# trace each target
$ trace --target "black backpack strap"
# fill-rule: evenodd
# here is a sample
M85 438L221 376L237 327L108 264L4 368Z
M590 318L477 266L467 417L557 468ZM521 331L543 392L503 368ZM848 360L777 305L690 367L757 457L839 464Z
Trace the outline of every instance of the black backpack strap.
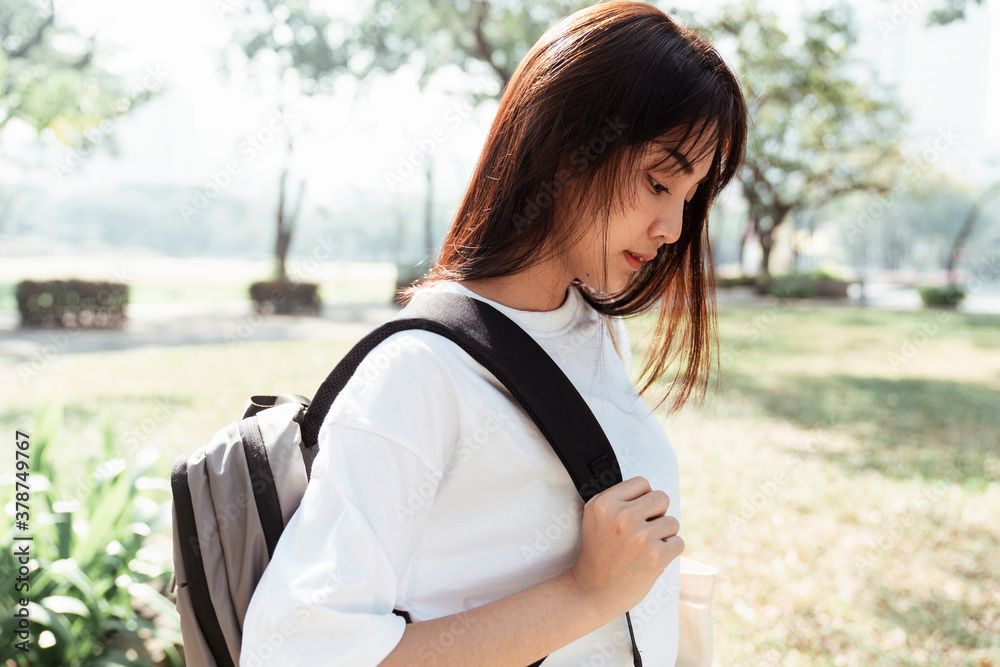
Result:
M366 354L387 337L399 331L414 329L428 330L450 339L486 368L506 387L548 440L568 472L585 502L598 493L622 480L617 458L602 428L583 398L551 357L520 326L484 301L456 293L429 292L360 340L344 357L322 384L307 409L303 419L302 435L305 446L316 447L320 427L335 398L347 383Z
M200 549L196 520L189 487L187 465L188 454L183 454L176 459L172 467L171 480L173 500L178 526L180 549L192 605L199 626L214 660L219 667L236 667L229 652L225 638L212 603ZM178 586L182 585L186 582L178 582Z
M489 371L504 385L546 438L563 464L585 502L598 493L622 481L622 476L616 455L601 426L580 393L548 354L516 323L488 303L465 295L445 292L428 292L364 337L346 354L321 385L303 416L302 435L304 445L310 448L317 446L319 429L332 404L366 355L385 338L399 331L414 329L428 330L452 340ZM635 667L642 667L629 616L626 611Z
M243 446L256 507L265 539L269 562L272 557L284 526L279 499L262 434L259 427L258 417L255 415L241 420L237 423Z

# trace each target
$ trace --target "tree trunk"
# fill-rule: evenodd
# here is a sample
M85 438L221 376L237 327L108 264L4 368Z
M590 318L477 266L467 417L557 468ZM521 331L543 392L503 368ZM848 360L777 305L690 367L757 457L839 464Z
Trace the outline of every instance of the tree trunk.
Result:
M760 221L768 218L763 218L757 222L757 232L759 236L762 251L761 272L770 273L769 267L770 257L774 242L774 235L776 231L786 218L792 207L777 205L773 207L773 213L770 219L771 223L767 230L761 229Z
M302 180L299 185L294 207L286 218L286 237L285 244L283 248L283 254L282 260L283 263L289 249L292 236L294 230L297 226L306 188L306 181Z
M293 148L293 142L290 136L287 143L288 149L280 178L279 189L279 198L277 212L277 223L275 243L276 279L282 281L287 280L286 261L295 221L302 199L304 187L304 181L300 187L296 208L291 215L286 214L286 192L287 182Z
M773 245L773 239L772 230L759 232L760 243L762 252L761 265L759 272L762 273L769 273L769 266L771 250Z
M791 246L792 254L792 268L793 272L798 272L799 270L800 257L798 228L795 231L792 236Z
M758 221L751 216L748 216L741 234L740 239L738 253L738 258L741 278L746 276L745 261L745 250L747 239L751 232L756 228Z
M884 231L883 237L882 250L883 263L886 268L892 270L898 270L901 265L903 257L907 255L907 240L899 233L895 227L887 226Z
M284 282L287 278L285 263L290 240L284 217L286 186L288 171L287 160L281 174L279 185L279 197L277 211L277 224L274 250L276 263L275 268L276 279Z
M971 232L978 217L988 200L1000 192L1000 181L986 190L970 209L956 238L947 259L946 268L949 284L954 282L953 272L962 250Z

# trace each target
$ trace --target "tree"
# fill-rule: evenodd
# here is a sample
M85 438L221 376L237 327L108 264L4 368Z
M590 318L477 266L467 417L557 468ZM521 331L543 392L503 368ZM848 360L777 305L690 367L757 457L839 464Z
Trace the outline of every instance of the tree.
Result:
M438 0L375 0L360 22L358 44L367 61L357 75L363 77L376 70L391 74L404 64L418 60L421 70L419 83L422 88L436 72L449 66L455 66L470 74L489 77L505 87L523 57L548 28L566 16L593 3L585 0L544 0L540 2L473 0L461 3L445 2ZM468 93L474 106L497 95L481 89Z
M997 182L983 191L980 197L972 206L964 219L963 224L955 238L946 263L947 278L950 284L954 282L954 268L960 257L964 246L982 210L990 199L1000 193L1000 182ZM944 0L943 5L931 11L927 18L927 26L937 25L941 26L966 19L966 10L970 0L951 0ZM985 4L983 0L971 0L971 2L981 6Z
M858 191L889 192L901 160L899 145L903 114L893 102L877 98L862 78L850 56L855 37L850 21L850 10L845 4L826 8L801 17L803 41L798 45L782 30L774 13L762 11L755 0L725 7L719 19L703 23L712 41L722 48L729 47L745 82L752 123L740 186L748 211L747 227L757 233L762 249L762 272L768 272L776 232L793 212L818 208L842 196Z
M104 53L96 34L85 36L63 22L56 14L54 0L44 3L27 0L5 0L0 6L0 143L9 127L16 125L33 129L35 144L44 131L66 147L71 159L53 166L59 176L93 153L96 146L104 146L114 154L117 150L113 134L107 132L108 120L146 102L160 89L162 82L151 74L143 85L129 89L122 78L105 70L101 63ZM34 167L25 151L2 150L0 159L11 165L16 164L24 174ZM0 230L12 208L12 198L0 205ZM17 195L18 189L14 187L11 197Z
M296 202L289 211L286 205L286 196L287 182L293 148L293 141L290 136L287 141L287 152L280 179L277 213L277 232L275 241L276 277L280 280L287 280L286 262L288 250L291 242L292 234L299 216L306 186L306 180L301 180L296 198Z
M970 0L942 0L941 5L929 13L927 19L927 25L946 25L953 22L966 19L966 10ZM984 4L984 0L972 0L970 1L980 6Z
M46 9L28 0L6 0L0 8L0 132L16 118L38 132L51 127L62 135L81 134L85 128L121 110L117 108L118 99L125 93L122 80L102 69L98 63L100 54L96 34L85 37L56 18L54 0L49 0Z
M332 94L335 77L349 71L349 46L345 37L349 31L349 24L344 19L332 16L316 8L307 0L255 0L235 8L230 16L234 29L231 42L221 55L220 72L225 78L231 77L238 63L251 71L254 79L262 85L271 84L277 86L278 108L284 110L287 98L309 98L318 94ZM279 180L274 251L276 279L287 281L286 260L304 196L306 181L301 180L295 204L291 203L287 191L294 145L298 137L287 127L286 155Z
M418 86L425 88L435 73L450 67L456 67L470 75L471 88L459 92L475 107L489 100L496 100L506 86L521 60L547 29L566 16L593 3L582 0L545 0L538 2L511 0L500 3L484 0L456 3L437 0L375 0L358 24L352 48L357 77L364 80L374 73L392 74L408 63L420 67ZM425 226L427 233L427 252L423 262L400 272L399 286L403 286L427 270L433 254L429 230L432 193L432 177L428 163Z
M961 227L954 240L946 262L947 281L954 284L954 272L955 266L961 256L963 248L971 233L975 223L988 202L1000 194L1000 182L996 182L984 190L968 211Z

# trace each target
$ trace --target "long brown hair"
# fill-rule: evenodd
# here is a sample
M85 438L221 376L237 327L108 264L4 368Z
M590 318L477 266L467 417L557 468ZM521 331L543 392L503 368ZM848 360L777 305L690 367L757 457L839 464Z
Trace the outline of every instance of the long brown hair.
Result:
M682 234L632 275L618 298L592 290L577 278L571 282L603 318L636 314L658 307L660 312L640 379L646 378L639 391L644 394L679 359L683 360L656 409L673 393L671 412L682 407L695 387L703 401L711 363L711 348L717 349L714 282L707 225L710 205L738 172L745 154L748 114L739 82L710 44L647 3L615 0L579 10L548 29L521 62L501 95L499 108L466 193L443 242L439 258L428 273L397 296L404 305L419 290L439 282L510 276L567 250L587 229L571 222L581 210L597 213L595 220L604 219L605 246L609 220L617 206L624 210L634 196L640 162L652 154L666 159L676 150L693 164L701 159L691 148L713 153L709 174L684 209Z

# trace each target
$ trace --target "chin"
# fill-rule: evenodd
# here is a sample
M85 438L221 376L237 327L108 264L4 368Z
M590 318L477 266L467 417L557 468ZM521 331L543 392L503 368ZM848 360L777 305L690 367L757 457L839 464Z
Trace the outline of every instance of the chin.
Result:
M613 282L608 285L602 283L598 283L585 279L580 279L580 282L599 295L608 296L618 294L625 290L628 284L628 281Z
M631 278L631 274L622 272L621 276L610 270L613 268L609 265L609 279L607 283L600 279L601 273L600 266L588 277L585 272L580 272L583 277L577 277L574 279L585 285L591 292L608 296L623 292L627 287Z

